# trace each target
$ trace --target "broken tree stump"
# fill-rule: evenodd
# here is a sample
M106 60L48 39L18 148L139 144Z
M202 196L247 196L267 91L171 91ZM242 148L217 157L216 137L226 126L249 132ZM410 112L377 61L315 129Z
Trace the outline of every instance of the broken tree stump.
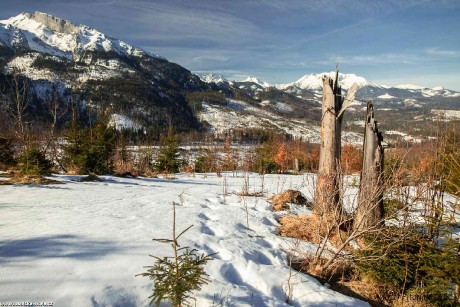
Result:
M342 95L342 90L339 84L339 72L336 68L335 82L328 76L323 76L323 98L322 109L321 132L320 157L318 171L318 179L315 200L315 208L321 211L328 210L340 206L340 181L338 169L338 164L340 160L341 150L342 123L344 111L355 98L358 87L355 83L348 91L346 99Z
M358 206L354 220L354 228L362 230L383 225L384 211L383 199L384 189L384 148L382 144L383 137L377 126L377 122L374 117L373 103L368 101L367 108L365 126L363 150L363 165L360 177L360 181L358 199Z

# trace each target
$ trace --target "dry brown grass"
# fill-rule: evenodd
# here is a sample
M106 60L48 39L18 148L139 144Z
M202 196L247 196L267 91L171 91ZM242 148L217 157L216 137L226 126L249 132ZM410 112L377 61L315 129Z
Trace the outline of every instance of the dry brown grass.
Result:
M79 181L82 182L100 182L105 181L99 177L95 174L90 174L86 176L81 178Z
M293 215L283 216L280 220L280 236L290 237L311 242L317 244L321 243L323 239L327 234L329 230L329 227L324 218L315 213L307 215ZM330 235L328 241L335 247L342 245L348 234L344 230L338 229L335 226ZM332 222L332 217L328 220Z
M303 259L292 264L293 269L306 273L314 277L323 283L329 283L332 289L343 294L363 300L371 304L371 306L424 307L432 307L426 301L416 300L409 298L405 298L401 301L399 295L399 289L389 286L367 278L362 279L356 275L353 264L345 258L337 261L325 271L318 270L319 266L313 261L314 255L307 256ZM322 217L315 213L312 214L299 216L293 215L285 216L280 219L280 236L292 237L317 244L321 242L329 230ZM335 247L341 246L348 234L345 231L335 228L330 235L328 241ZM351 251L350 245L346 250ZM329 215L329 221L332 221Z
M264 195L263 191L257 191L251 192L247 191L243 191L236 194L239 196L258 197L263 197Z
M138 176L140 176L150 178L158 178L158 174L155 170L149 169L147 169L141 172L141 171L138 172Z
M302 194L300 191L294 190L287 190L269 198L273 206L274 211L280 211L289 210L290 208L289 203L293 203L296 204L310 207L311 205L307 200Z
M178 178L175 175L175 174L170 173L167 171L163 171L161 174L163 179L168 180L174 180Z
M419 305L399 305L395 304L398 298L399 293L398 289L381 284L369 279L359 279L357 280L348 280L350 281L340 280L331 284L331 289L346 295L360 299L368 302L373 306L421 306Z
M0 181L0 185L28 185L33 184L42 185L59 184L63 184L63 182L58 181L47 178L40 176L23 175L18 172L8 172L10 173L3 174L0 176L9 178L9 180L2 180Z

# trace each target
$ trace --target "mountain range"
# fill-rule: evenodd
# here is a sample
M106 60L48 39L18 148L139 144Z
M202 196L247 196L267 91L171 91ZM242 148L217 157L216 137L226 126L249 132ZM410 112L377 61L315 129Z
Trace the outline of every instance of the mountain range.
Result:
M460 97L460 92L449 90L439 86L432 88L428 88L421 86L409 84L403 84L391 87L384 85L380 85L367 80L363 77L352 74L345 74L341 73L339 76L339 82L345 91L354 84L358 84L358 99L380 99L403 98L442 97ZM294 82L283 84L270 84L261 80L256 77L248 77L241 81L229 80L220 75L212 74L207 74L199 75L203 82L221 84L226 82L232 85L237 84L248 84L254 88L261 89L272 87L283 91L301 96L309 95L321 96L323 87L322 82L322 76L328 76L334 79L335 71L315 74L307 74Z
M322 77L326 75L333 76L335 72L308 74L291 83L273 85L254 77L249 77L241 81L229 80L217 74L198 75L164 58L135 47L84 25L76 25L71 22L40 12L32 14L24 13L0 22L0 89L2 93L3 111L7 110L8 94L15 78L28 85L29 113L36 122L49 120L49 102L56 99L67 112L61 119L61 126L70 118L70 105L74 105L82 121L89 122L102 110L109 110L117 127L143 130L143 133L161 134L165 127L172 124L177 131L206 130L217 132L238 128L272 128L296 136L308 134L305 127L316 133L320 117L320 108L322 92ZM442 101L438 107L456 106L460 93L439 87L429 88L408 84L391 87L374 83L354 74L339 74L339 81L345 91L354 84L358 84L357 100L350 112L358 114L366 100L371 99L385 107L397 108L419 108L428 110L425 114L428 120L432 103Z

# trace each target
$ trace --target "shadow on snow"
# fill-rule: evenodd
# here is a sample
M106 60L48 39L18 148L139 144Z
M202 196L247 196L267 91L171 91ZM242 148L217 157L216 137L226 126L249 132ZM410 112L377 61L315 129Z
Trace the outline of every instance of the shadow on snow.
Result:
M129 246L118 247L114 241L90 240L74 235L54 235L52 236L46 236L24 239L12 240L0 242L0 259L5 258L10 258L9 261L14 260L11 258L20 258L24 257L33 258L75 258L88 259L102 257L109 254L119 252L129 248Z

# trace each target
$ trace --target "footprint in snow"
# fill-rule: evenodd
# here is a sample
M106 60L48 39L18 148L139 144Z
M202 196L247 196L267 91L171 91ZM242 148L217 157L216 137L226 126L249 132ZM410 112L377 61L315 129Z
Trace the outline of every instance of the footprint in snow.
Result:
M275 226L275 223L273 221L266 217L265 216L262 220L262 222L264 225L271 226Z
M271 259L266 255L261 252L257 251L252 251L251 253L245 252L244 253L244 258L248 260L250 260L258 264L265 265L273 265L273 263Z
M210 219L206 214L202 213L201 212L198 216L198 218L205 220L210 220Z
M269 248L273 248L273 245L269 242L266 240L262 238L257 238L256 243L260 244L262 247Z
M200 231L205 234L212 236L216 235L215 234L215 233L212 229L205 225L203 223L200 227Z
M221 275L230 283L237 285L243 285L244 283L242 279L240 274L231 263L226 263L221 267L220 271Z

